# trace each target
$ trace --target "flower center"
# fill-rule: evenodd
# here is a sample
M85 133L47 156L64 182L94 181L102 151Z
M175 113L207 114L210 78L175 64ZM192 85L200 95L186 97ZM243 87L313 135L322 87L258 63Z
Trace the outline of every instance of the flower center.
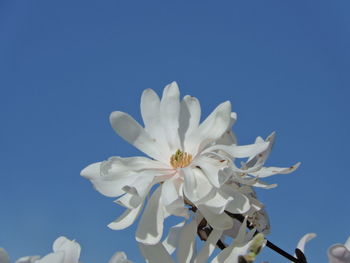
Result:
M175 153L171 156L170 161L171 166L175 169L178 168L183 168L187 166L191 163L192 159L192 155L182 151L178 149Z

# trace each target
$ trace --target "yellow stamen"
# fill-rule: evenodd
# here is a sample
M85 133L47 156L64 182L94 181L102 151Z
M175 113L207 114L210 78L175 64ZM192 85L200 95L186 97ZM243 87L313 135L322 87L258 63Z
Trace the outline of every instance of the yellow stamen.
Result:
M176 153L171 156L170 161L171 166L175 169L178 168L183 168L187 166L191 163L192 159L192 155L185 152L180 151L182 150L177 150Z

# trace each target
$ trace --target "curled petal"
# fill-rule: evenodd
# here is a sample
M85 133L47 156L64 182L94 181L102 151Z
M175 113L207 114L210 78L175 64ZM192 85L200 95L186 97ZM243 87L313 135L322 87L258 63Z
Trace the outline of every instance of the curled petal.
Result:
M127 228L128 227L135 221L142 209L143 205L144 204L140 204L137 208L132 209L128 209L119 217L114 221L108 225L108 227L114 230L118 230Z

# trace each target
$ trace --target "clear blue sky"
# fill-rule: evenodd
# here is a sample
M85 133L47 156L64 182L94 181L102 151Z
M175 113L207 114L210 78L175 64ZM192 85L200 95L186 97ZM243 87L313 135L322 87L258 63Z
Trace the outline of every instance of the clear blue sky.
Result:
M112 200L97 193L88 181L80 177L80 170L90 163L102 160L114 155L131 156L141 154L117 136L109 125L108 118L111 111L120 110L127 112L139 119L139 99L143 89L152 88L160 92L164 85L174 80L178 82L183 95L190 94L199 98L206 116L219 102L230 100L239 117L234 129L241 144L253 142L257 135L266 136L273 131L277 131L277 141L268 165L287 166L301 160L302 165L294 174L274 176L270 181L280 184L276 189L259 191L259 196L266 206L271 218L272 232L269 238L290 252L304 233L315 232L319 235L307 247L309 262L326 262L326 248L333 243L342 242L350 235L349 186L349 117L350 21L348 0L326 1L315 0L305 1L273 0L257 1L116 1L65 0L57 1L38 0L32 1L1 0L0 5L0 161L1 165L0 198L0 245L8 250L13 259L30 254L47 254L51 249L52 241L61 234L76 239L83 246L82 259L83 263L106 262L116 250L125 250L132 260L142 263L134 238L135 225L124 231L112 231L105 226L122 213L123 209L114 204ZM285 262L266 248L261 258L276 262Z

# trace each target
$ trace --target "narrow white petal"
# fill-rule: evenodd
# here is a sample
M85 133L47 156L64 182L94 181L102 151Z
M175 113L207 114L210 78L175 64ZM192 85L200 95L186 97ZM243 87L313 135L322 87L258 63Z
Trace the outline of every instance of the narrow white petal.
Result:
M255 172L249 173L257 177L262 178L271 176L277 174L288 174L294 171L299 167L301 163L299 162L294 165L287 168L273 167L263 167L259 170Z
M145 127L145 131L150 134L152 138L157 140L158 144L162 146L162 150L165 155L169 156L172 154L169 149L165 135L164 137L165 132L161 122L160 115L160 100L156 92L151 89L147 89L142 93L140 106L141 108L141 113Z
M157 160L164 161L168 161L169 156L166 156L162 155L162 147L158 143L156 138L152 138L144 129L140 124L129 115L123 112L116 111L111 113L110 118L110 122L112 126L116 133L129 143L133 145L141 151L153 158Z
M171 255L175 250L178 244L182 228L184 226L185 222L185 221L182 222L170 228L168 235L162 243L167 252Z
M263 151L268 147L269 143L267 142L260 142L262 143L258 143L247 145L241 146L233 145L227 146L229 145L215 145L207 148L204 152L209 152L214 151L221 150L227 153L233 157L234 158L244 158L257 155Z
M228 101L217 106L217 108L205 119L203 123L201 123L199 127L191 133L185 141L185 151L195 155L208 145L213 142L220 138L223 134L228 128L230 124L231 106L230 102Z
M177 253L177 261L183 263L190 263L192 259L195 255L195 241L197 233L197 224L196 220L192 220L189 224L187 224L182 228L179 240L178 248Z
M179 127L180 104L179 97L180 93L176 82L172 82L172 83L166 86L163 91L163 95L160 104L160 119L165 133L163 136L165 135L167 139L169 148L171 152L175 152L177 149L181 149L181 145L178 131Z
M33 263L38 262L36 261L40 259L40 256L24 256L26 257L22 257L15 261L17 262L14 263ZM0 262L3 263L3 260L2 262L0 257Z
M154 245L148 245L140 243L139 242L139 246L142 253L147 263L174 263L174 262L171 257L162 244L163 243L159 243Z
M132 261L128 260L126 254L123 252L116 252L109 261L108 263L132 263Z
M223 230L229 229L232 228L233 224L233 221L231 217L224 213L220 214L213 213L207 206L201 204L196 207L200 210L201 213L208 222L214 229Z
M61 236L54 241L53 246L53 250L54 252L58 252L63 251L64 253L64 263L78 263L80 255L81 249L80 245L76 242L70 240L65 237Z
M307 233L309 234L305 234L300 240L297 245L297 248L301 250L303 252L304 252L305 244L317 236L316 235L315 233Z
M195 263L203 263L207 262L207 261L213 252L215 250L217 241L219 240L222 235L223 232L220 230L213 229L199 254L197 256L194 262Z
M159 242L161 238L163 233L164 209L161 202L161 198L162 186L159 186L154 192L149 200L147 205L143 213L136 232L136 240L141 243L153 245Z
M184 146L184 142L188 136L196 130L199 126L201 111L200 104L197 98L187 95L186 95L181 102L180 114L179 127L179 135L181 140L182 146Z
M142 209L143 205L143 203L137 207L133 209L128 209L119 217L114 221L109 224L108 227L114 230L117 230L124 229L130 226L135 221Z

